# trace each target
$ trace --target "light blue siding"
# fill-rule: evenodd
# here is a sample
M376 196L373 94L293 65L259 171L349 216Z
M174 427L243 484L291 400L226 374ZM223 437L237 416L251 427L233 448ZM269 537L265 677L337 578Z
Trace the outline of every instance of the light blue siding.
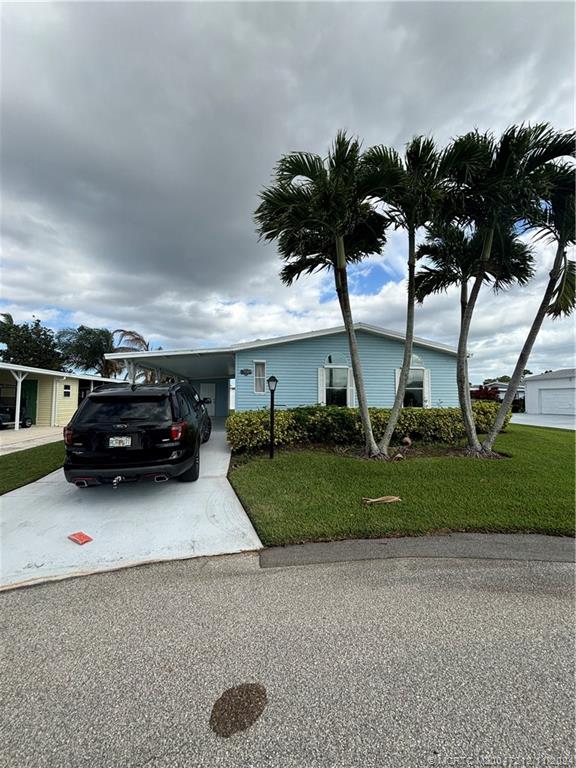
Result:
M328 353L342 355L349 361L348 343L344 332L298 340L281 344L260 347L236 352L236 411L264 408L269 405L269 392L254 394L254 361L266 361L266 378L274 374L279 381L276 393L277 407L294 407L318 403L318 368L323 366ZM402 366L403 344L399 341L359 330L357 334L369 405L376 407L392 407L395 391L395 371ZM458 405L456 381L456 356L441 351L415 345L414 352L421 360L424 367L430 370L432 407L449 407ZM248 376L239 374L242 369L250 369L253 373Z

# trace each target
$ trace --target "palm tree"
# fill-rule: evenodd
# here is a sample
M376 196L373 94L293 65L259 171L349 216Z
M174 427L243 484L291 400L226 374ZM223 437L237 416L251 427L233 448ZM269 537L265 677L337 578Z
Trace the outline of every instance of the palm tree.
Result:
M151 350L151 343L145 339L142 334L132 330L120 329L113 330L113 335L118 334L118 345L115 352L125 352L142 351L147 352ZM152 384L156 382L156 371L144 368L140 368L138 374L143 382L147 384Z
M333 270L335 286L347 336L365 443L366 456L381 456L373 434L365 391L362 369L349 298L347 264L359 261L368 255L380 252L385 242L386 217L376 211L373 201L373 177L362 153L360 142L341 131L337 135L326 160L313 153L296 152L283 156L276 166L274 183L260 194L261 202L255 213L258 234L266 241L277 241L280 255L285 264L280 274L282 281L289 285L300 276L325 269Z
M478 232L465 230L455 225L433 224L427 231L426 240L417 248L417 260L427 258L428 262L416 275L416 298L421 304L428 295L444 292L454 285L460 287L461 320L468 304L468 287L471 280L476 278L482 254L483 238ZM534 276L534 260L531 250L527 244L520 240L511 228L503 231L493 247L489 262L485 265L483 283L492 285L495 292L508 288L514 283L524 285Z
M457 376L459 397L470 454L477 456L485 455L476 432L468 387L467 366L467 346L471 323L487 266L490 261L494 242L503 236L503 230L522 223L534 209L536 202L542 199L543 185L543 169L555 160L573 153L574 133L557 133L547 124L513 126L506 129L497 142L492 133L480 134L476 130L456 139L444 153L449 193L443 200L442 216L462 225L472 225L482 240L482 249L478 267L463 313L458 343Z
M531 223L540 233L540 237L546 237L556 244L556 254L543 297L519 356L506 392L493 425L481 448L486 452L491 452L496 438L502 428L505 419L516 395L517 389L526 372L526 365L538 334L546 316L556 318L570 315L575 308L576 266L575 261L567 259L567 246L576 244L575 221L575 170L573 165L562 164L554 167L549 167L544 171L550 182L550 187L540 211L536 213Z
M417 136L406 146L404 159L393 149L380 145L369 149L366 153L366 160L371 166L376 179L377 196L384 205L386 213L396 227L406 229L408 241L408 269L406 326L403 361L399 377L395 399L379 449L386 456L404 401L406 388L410 372L414 332L416 241L416 235L419 228L426 225L433 217L442 193L443 183L443 167L433 139Z
M68 365L75 369L83 371L95 371L102 377L115 377L125 368L122 360L110 360L106 358L107 354L120 352L135 351L140 349L149 348L142 336L136 332L120 329L112 331L106 328L92 328L82 325L76 328L69 328L61 329L57 335L57 343ZM118 346L115 341L115 334L120 334L120 340ZM128 344L122 345L125 340Z
M417 249L417 259L427 259L428 263L416 274L415 283L417 301L422 303L427 296L447 291L452 285L460 288L460 322L462 323L466 312L468 301L469 283L477 277L483 246L483 238L478 232L468 231L454 225L435 224L428 229L426 239ZM492 285L495 292L508 288L514 283L525 285L534 275L533 256L529 247L517 237L511 227L503 231L493 247L489 262L484 267L483 283ZM465 375L469 382L467 359L465 359Z

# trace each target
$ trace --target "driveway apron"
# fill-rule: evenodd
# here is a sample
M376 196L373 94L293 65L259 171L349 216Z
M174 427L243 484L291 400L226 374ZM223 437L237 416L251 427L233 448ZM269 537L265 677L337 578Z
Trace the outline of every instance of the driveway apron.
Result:
M196 483L181 483L175 480L160 484L146 483L120 485L116 490L107 485L81 489L66 483L62 469L1 497L0 589L113 569L150 562L233 553L261 549L261 542L227 478L230 453L223 429L217 429L201 450L201 477ZM80 531L89 535L93 540L80 546L69 540L68 535Z

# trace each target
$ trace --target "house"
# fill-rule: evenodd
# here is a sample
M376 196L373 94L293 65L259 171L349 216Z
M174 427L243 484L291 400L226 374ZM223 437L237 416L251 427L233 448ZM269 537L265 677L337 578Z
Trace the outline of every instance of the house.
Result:
M529 377L525 379L526 395L526 414L564 415L575 415L576 368L563 369Z
M119 384L118 380L104 378L94 375L70 373L0 362L0 406L9 407L11 414L23 408L33 424L40 426L65 426L76 410L83 397L96 386L105 383ZM14 429L20 428L18 421Z
M498 398L500 402L503 400L508 388L508 382L501 381L497 379L488 381L484 384L474 385L471 386L471 392L480 390L481 389L496 389L498 392ZM520 384L517 389L515 397L517 399L525 399L525 388L524 384Z
M347 339L344 328L340 326L311 332L232 345L224 348L205 348L189 350L113 353L106 355L108 359L124 360L128 367L141 367L190 381L202 397L211 398L209 413L217 417L225 417L229 412L230 382L235 381L235 409L243 411L269 407L267 380L273 374L278 380L276 402L279 409L316 404L329 404L353 407L357 405ZM456 349L429 340L415 337L414 343L411 374L405 400L406 405L428 407L450 407L458 405L456 378ZM404 350L404 334L363 323L355 323L369 406L390 407L393 403Z

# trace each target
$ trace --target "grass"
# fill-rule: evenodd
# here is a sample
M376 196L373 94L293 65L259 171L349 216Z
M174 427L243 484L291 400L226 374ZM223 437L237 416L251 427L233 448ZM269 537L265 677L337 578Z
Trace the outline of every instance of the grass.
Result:
M56 470L62 466L64 458L64 443L60 441L20 451L0 457L0 494L3 494L32 482Z
M459 457L430 457L387 463L344 457L322 450L280 451L273 461L261 456L241 463L230 474L231 483L242 501L263 543L269 546L309 541L422 534L453 531L497 532L533 532L561 535L574 535L574 434L569 431L512 425L498 439L495 448L511 457L499 460L482 460ZM394 494L402 499L400 503L367 507L362 504L361 497L377 497Z

